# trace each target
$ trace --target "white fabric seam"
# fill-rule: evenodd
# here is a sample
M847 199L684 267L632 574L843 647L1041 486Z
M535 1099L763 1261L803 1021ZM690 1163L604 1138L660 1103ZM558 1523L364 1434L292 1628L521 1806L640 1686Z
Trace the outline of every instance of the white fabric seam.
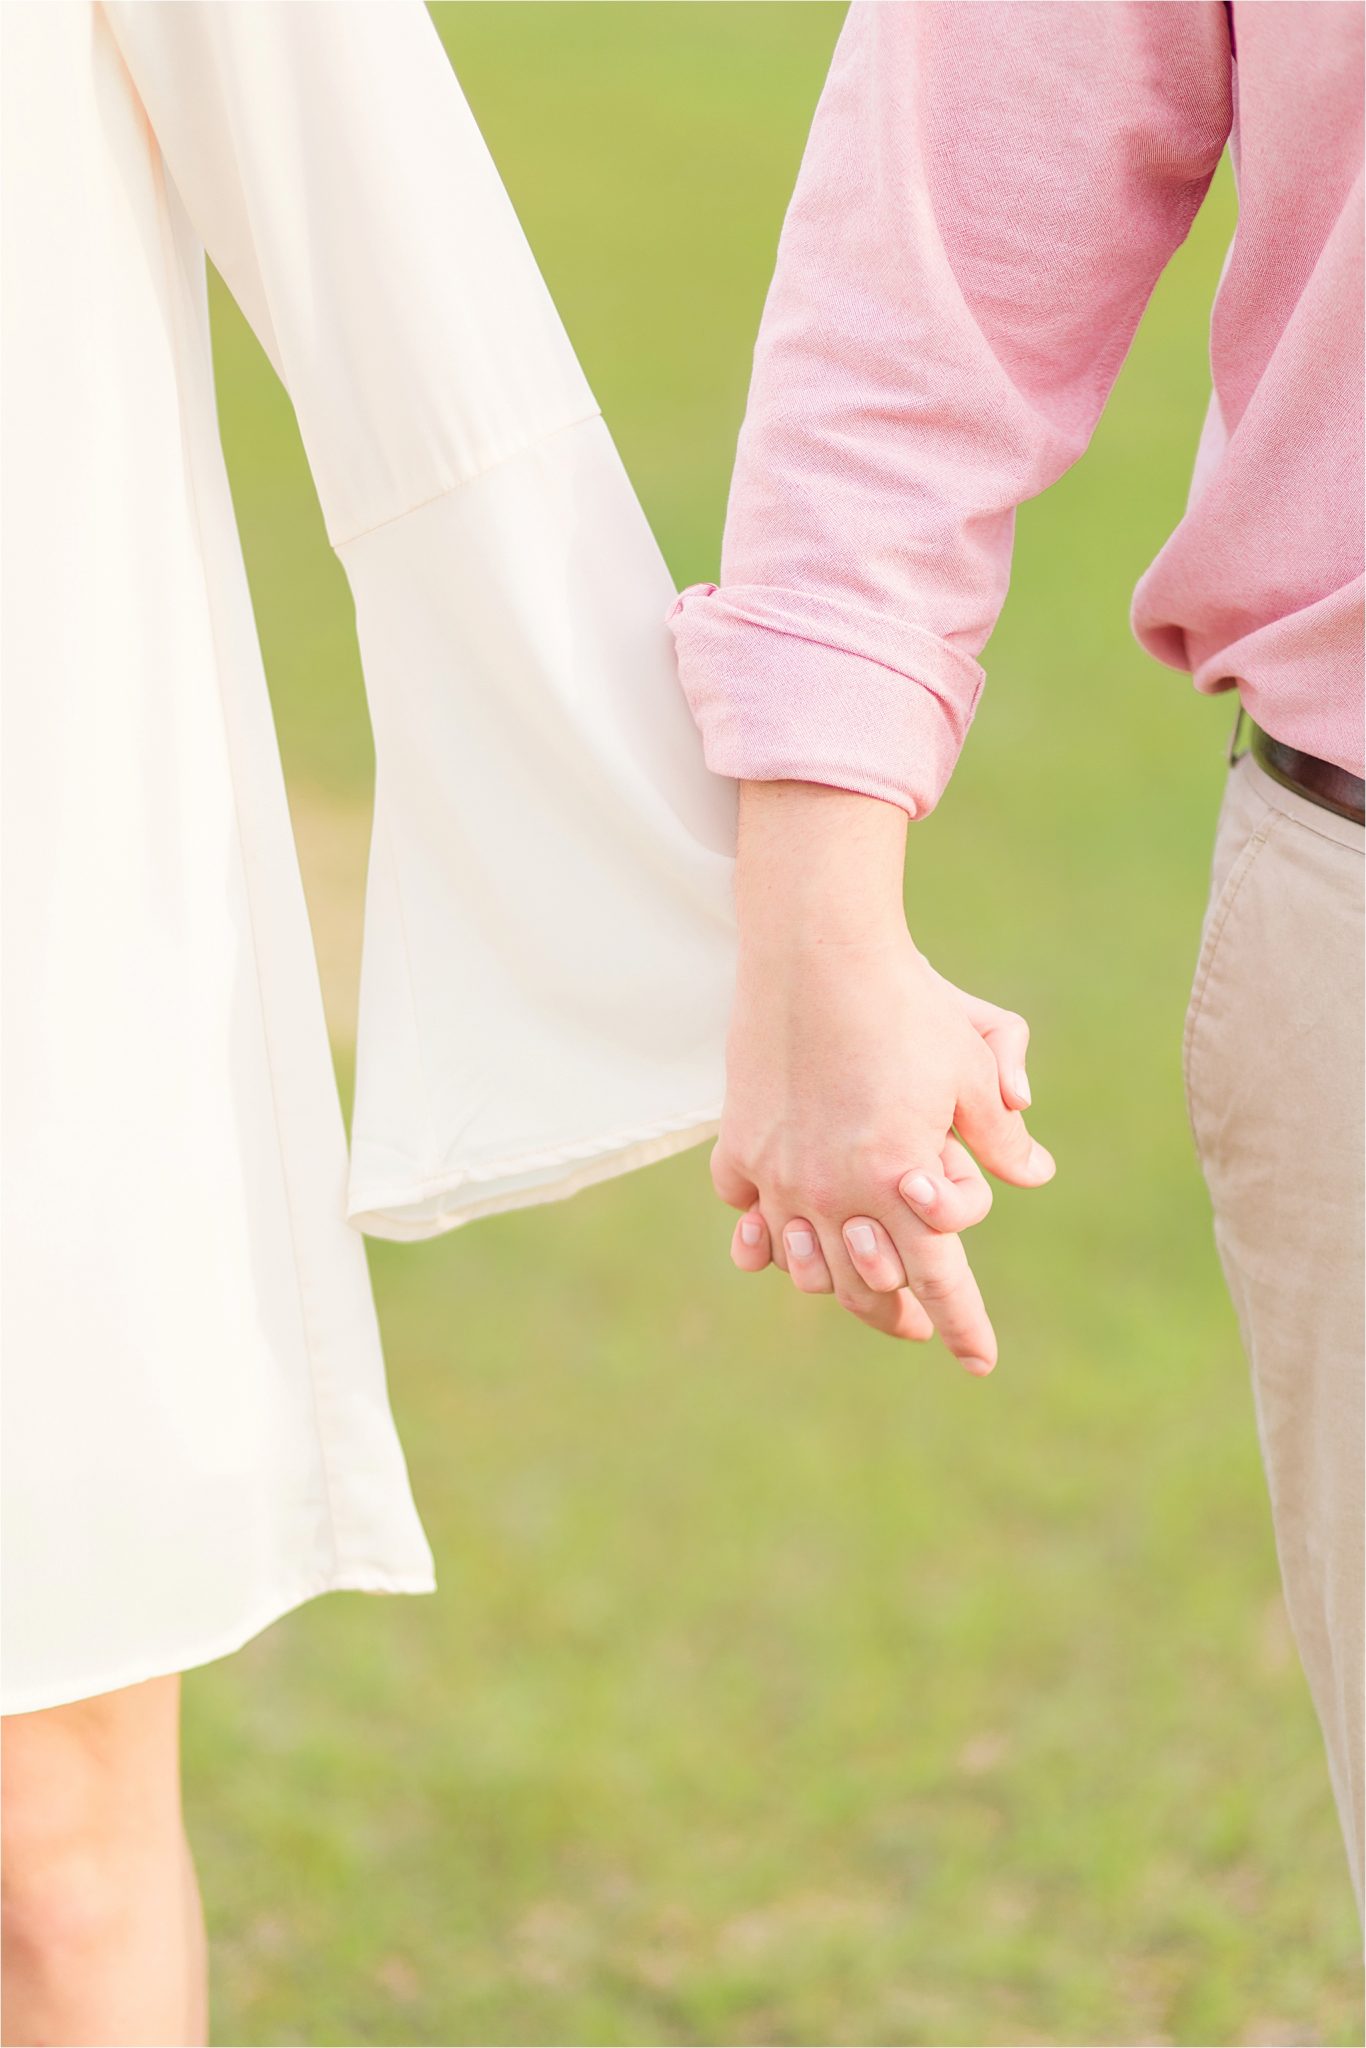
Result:
M329 537L331 547L337 552L440 502L466 488L557 436L602 418L601 408L596 406L589 412L564 422L522 442L472 471L458 477L439 491L375 522L338 538Z

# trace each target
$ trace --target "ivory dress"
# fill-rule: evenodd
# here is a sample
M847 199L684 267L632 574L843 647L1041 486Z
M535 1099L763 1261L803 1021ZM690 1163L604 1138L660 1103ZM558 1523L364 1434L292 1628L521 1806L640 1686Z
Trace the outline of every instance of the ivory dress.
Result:
M423 1237L495 1210L547 1199L688 1145L715 1126L732 947L733 788L708 776L668 652L666 571L421 0L312 5L8 0L3 9L4 855L4 1709L41 1709L222 1655L291 1606L333 1587L420 1592L433 1573L393 1427L360 1236ZM350 1178L297 862L216 424L205 294L205 248L263 341L295 404L330 537L350 578L378 753Z

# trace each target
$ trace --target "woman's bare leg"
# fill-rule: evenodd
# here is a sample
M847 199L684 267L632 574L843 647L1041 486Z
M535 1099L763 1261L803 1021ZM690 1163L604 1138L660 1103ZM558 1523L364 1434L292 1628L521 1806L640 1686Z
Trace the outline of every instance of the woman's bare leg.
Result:
M179 1754L179 1679L172 1676L62 1707L6 1718L3 1733L3 2042L17 2048L63 2043L63 2048L121 2048L121 2043L195 2048L206 2039L205 1954L198 1892L181 1814Z

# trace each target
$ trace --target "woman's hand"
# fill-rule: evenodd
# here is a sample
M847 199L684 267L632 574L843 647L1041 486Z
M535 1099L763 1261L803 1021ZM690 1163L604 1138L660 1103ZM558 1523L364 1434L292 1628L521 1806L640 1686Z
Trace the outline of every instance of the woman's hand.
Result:
M932 969L909 938L902 905L905 816L893 806L819 785L749 784L743 789L737 891L741 941L739 975L728 1050L728 1089L712 1173L721 1198L743 1210L732 1253L743 1270L759 1270L773 1258L805 1292L834 1292L849 1310L887 1333L917 1340L937 1329L967 1370L984 1374L996 1363L996 1341L958 1233L985 1216L992 1197L977 1163L1015 1185L1036 1186L1053 1177L1053 1161L1024 1128L1026 1027L1021 1019L959 992Z

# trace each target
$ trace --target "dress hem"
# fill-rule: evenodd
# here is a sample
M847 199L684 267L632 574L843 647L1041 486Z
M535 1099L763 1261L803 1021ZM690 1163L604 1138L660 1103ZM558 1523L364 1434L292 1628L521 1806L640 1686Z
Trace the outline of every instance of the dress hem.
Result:
M252 1621L229 1628L206 1644L180 1652L170 1659L155 1657L78 1681L67 1681L54 1687L5 1688L0 1701L0 1713L6 1716L36 1712L68 1705L203 1666L236 1653L266 1629L325 1593L347 1591L399 1595L429 1594L436 1591L435 1573L387 1573L360 1569L327 1574L295 1591L270 1600Z

